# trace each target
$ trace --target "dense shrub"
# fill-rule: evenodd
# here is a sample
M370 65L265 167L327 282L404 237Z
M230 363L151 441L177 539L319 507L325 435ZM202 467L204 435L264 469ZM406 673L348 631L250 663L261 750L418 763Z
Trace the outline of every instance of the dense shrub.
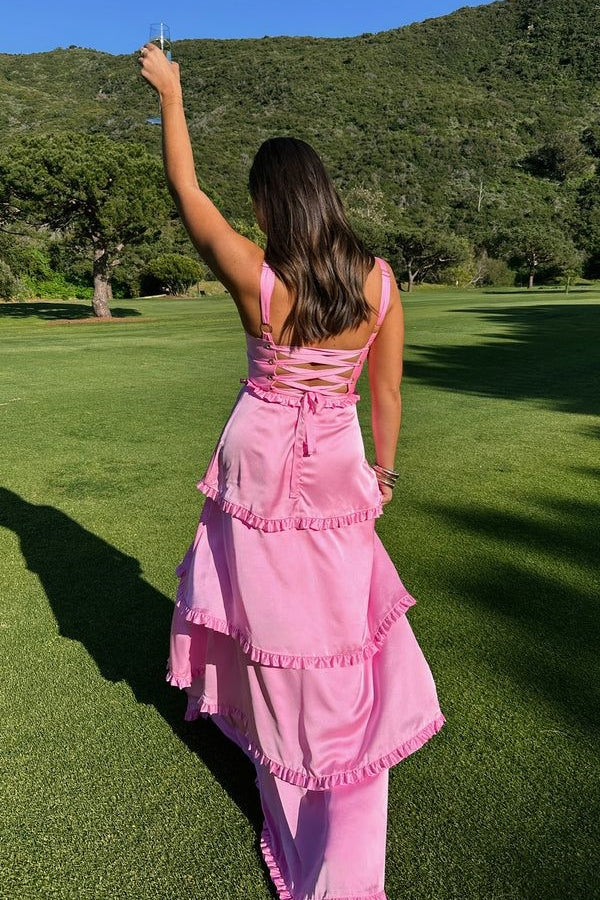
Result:
M166 293L171 294L183 294L194 284L201 280L205 275L207 271L206 267L198 261L184 255L173 253L165 253L158 256L149 263L141 280L141 289L144 294Z
M10 268L15 276L22 278L44 278L51 277L52 270L47 250L42 246L36 246L33 239L21 239L3 234L0 243L0 253L3 260Z
M51 277L43 280L25 279L24 289L29 297L34 297L44 299L60 300L79 299L91 299L93 295L93 287L74 283L67 280L64 275L57 273L52 273Z
M20 282L13 272L9 265L4 260L0 258L0 299L9 300L13 300L18 299L22 292L22 287Z
M486 255L481 279L479 284L486 286L512 286L515 282L515 273L505 260L492 257Z

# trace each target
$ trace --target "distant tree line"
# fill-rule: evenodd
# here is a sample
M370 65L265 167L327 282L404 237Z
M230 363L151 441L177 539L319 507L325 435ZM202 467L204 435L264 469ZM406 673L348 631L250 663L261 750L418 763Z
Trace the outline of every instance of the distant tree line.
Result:
M109 316L114 288L122 297L147 293L182 293L208 273L185 236L167 192L160 160L141 145L115 141L100 135L57 133L24 138L0 155L0 295L7 299L40 293L90 297L96 316ZM484 179L469 192L464 184L450 207L423 203L406 210L378 188L359 187L346 192L345 201L352 224L372 250L388 259L409 291L425 280L464 285L509 284L520 276L529 288L539 279L569 279L585 273L594 276L600 274L600 176L596 170L597 149L587 136L580 142L555 134L523 163L520 192L511 187L501 196L496 186L491 197ZM235 227L260 242L261 234L253 220L232 220Z

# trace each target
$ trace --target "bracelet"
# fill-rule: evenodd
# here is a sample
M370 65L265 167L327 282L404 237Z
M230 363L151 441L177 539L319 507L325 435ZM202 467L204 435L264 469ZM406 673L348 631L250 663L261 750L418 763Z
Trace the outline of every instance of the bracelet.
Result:
M385 486L393 490L399 474L393 471L377 465L376 464L372 466L375 473L377 481L380 487Z
M376 474L378 480L393 487L400 475L400 473L377 464L373 464L372 467Z

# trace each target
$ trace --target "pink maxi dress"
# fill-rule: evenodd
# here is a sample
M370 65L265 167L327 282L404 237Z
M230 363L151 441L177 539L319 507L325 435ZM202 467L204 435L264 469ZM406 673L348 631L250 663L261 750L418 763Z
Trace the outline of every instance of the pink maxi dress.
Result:
M172 625L168 680L188 693L186 720L207 716L254 761L264 818L261 849L280 900L384 900L388 769L419 748L445 724L432 674L405 615L416 600L409 594L375 531L375 519L383 512L377 478L367 461L357 415L355 385L389 304L390 284L386 263L378 259L382 272L382 292L376 328L361 351L275 345L268 319L275 275L264 263L261 278L261 339L246 334L249 372L198 488L207 496L194 539L177 569L179 584ZM314 387L305 382L316 377L328 383ZM327 365L317 370L306 364L314 362Z

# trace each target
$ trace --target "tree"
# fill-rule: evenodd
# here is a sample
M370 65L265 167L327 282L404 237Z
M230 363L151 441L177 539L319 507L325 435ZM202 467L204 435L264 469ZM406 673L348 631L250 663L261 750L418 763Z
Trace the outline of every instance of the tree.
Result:
M351 225L368 249L375 254L388 259L394 265L396 252L395 237L399 228L398 212L396 208L388 202L380 188L376 186L359 185L346 194L344 205Z
M525 265L528 275L528 289L533 287L536 274L540 266L553 266L562 271L572 271L576 264L577 253L572 240L561 226L550 219L546 220L535 218L523 218L506 227L500 238L500 243L507 257L514 263Z
M405 224L400 226L394 237L396 253L407 275L409 293L415 284L434 277L439 273L466 262L469 258L472 251L469 243L466 239L453 234L444 228L429 223L424 225Z
M403 212L386 209L383 202L370 210L354 206L350 208L350 222L370 250L376 254L387 258L401 277L405 277L408 282L408 292L412 291L415 284L423 281L427 278L434 279L442 273L449 273L451 269L465 265L471 259L473 250L468 240L451 232L446 225L438 223L422 209L415 213L409 219Z
M243 219L236 219L231 221L232 227L241 234L264 249L266 246L266 236L261 230L256 222L249 222Z
M573 247L573 254L569 257L565 257L559 267L560 273L564 279L565 285L565 293L569 293L572 281L581 275L583 267L583 254Z
M11 201L10 190L0 166L0 230L5 231L7 226L17 218L18 214L18 210Z
M474 255L471 271L470 285L475 286L491 285L498 286L511 285L514 280L514 273L510 268L505 259L499 259L489 255L487 251L483 248L479 253Z
M93 309L97 317L110 317L111 283L113 272L120 262L125 247L139 243L165 219L170 206L160 161L141 145L118 143L105 137L68 133L55 133L50 135L27 138L9 147L0 163L0 178L10 191L11 203L19 208L20 216L35 225L63 232L81 251L91 255L94 288Z
M558 181L562 183L571 178L577 178L589 172L594 161L586 154L584 146L577 136L570 133L558 132L551 135L523 161L524 168L532 174L542 178L546 178Z
M6 261L0 257L0 298L6 300L15 300L19 295L21 285L19 280L15 275Z

